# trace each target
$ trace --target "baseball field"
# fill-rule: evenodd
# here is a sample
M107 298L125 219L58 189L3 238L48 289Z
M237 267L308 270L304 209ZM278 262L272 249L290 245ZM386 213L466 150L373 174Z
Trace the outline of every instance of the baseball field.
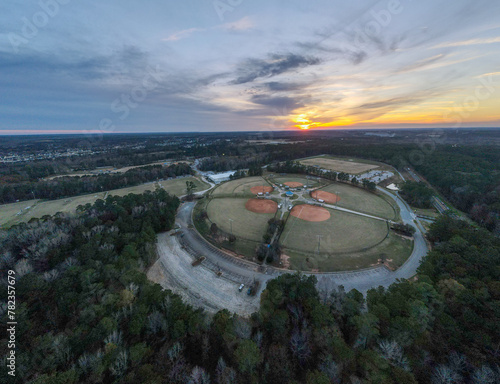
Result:
M262 237L265 233L267 228L267 223L269 219L273 218L277 208L277 204L271 200L261 201L274 204L274 209L266 209L261 213L252 211L249 203L249 199L241 198L215 198L209 202L206 209L209 218L212 223L216 223L218 227L228 234L232 233L239 238L255 241L261 241Z
M343 212L304 204L295 206L287 222L280 240L285 249L292 249L306 253L314 253L318 251L318 244L320 253L331 252L339 253L356 251L371 247L385 239L388 231L386 222ZM319 211L313 217L303 213L310 207Z
M320 198L331 204L335 204L341 207L376 216L392 220L396 220L398 216L398 208L396 203L391 201L384 196L378 195L356 187L347 184L335 182L312 193L312 197L317 199Z
M338 159L326 156L320 156L322 157L317 157L300 160L300 164L311 166L317 166L323 169L326 169L337 172L343 172L351 174L360 174L379 167L377 164L368 162L351 159Z
M263 178L259 176L254 177L249 177L226 182L220 185L210 194L214 197L230 196L241 196L239 197L254 195L260 192L272 192L272 188L270 184Z
M287 185L292 188L301 187L305 185L313 187L317 187L323 184L318 181L316 177L312 178L307 178L306 176L296 175L289 175L283 176L279 176L273 176L270 180L276 184L280 184Z
M299 270L335 271L364 268L380 264L381 260L392 266L400 266L411 253L413 241L392 233L388 228L387 219L396 220L399 216L397 205L380 196L347 184L307 178L301 175L280 175L270 177L268 182L295 188L304 185L317 185L316 198L324 198L325 202L355 211L361 214L342 211L312 201L308 191L303 190L294 192L295 200L290 211L287 205L279 210L277 205L284 200L283 187L280 193L273 191L271 198L258 198L255 193L270 191L268 183L261 177L244 178L220 184L211 194L210 198L201 200L197 206L198 212L205 210L207 218L202 226L206 235L210 224L215 223L226 234L233 234L237 239L233 242L213 238L219 245L251 260L255 261L255 248L261 243L268 227L269 219L275 217L287 219L284 229L279 239L283 254L281 267ZM362 216L368 214L379 217L379 219Z

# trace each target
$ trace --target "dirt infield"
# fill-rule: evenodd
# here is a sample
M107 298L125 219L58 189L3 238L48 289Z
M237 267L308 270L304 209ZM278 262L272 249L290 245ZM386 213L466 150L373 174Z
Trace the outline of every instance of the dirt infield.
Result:
M284 185L285 185L292 188L302 187L305 185L299 182L285 182Z
M246 203L245 205L246 209L252 212L257 213L275 213L277 210L277 203L271 200L249 199Z
M269 186L255 186L251 188L251 193L256 194L260 193L264 193L269 192L269 193L274 191L273 187Z
M294 207L291 211L291 215L298 218L306 221L315 222L319 222L328 220L331 216L329 211L327 209L306 204L300 205Z
M335 204L339 201L341 200L340 197L335 194L332 193L319 190L320 191L312 191L311 196L315 199L320 200L320 199L325 201L327 203L331 204Z

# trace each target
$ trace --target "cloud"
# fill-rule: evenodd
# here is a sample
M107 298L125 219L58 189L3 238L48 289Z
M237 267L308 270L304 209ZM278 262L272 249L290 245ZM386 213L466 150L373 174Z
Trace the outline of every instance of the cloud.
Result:
M235 32L240 31L245 31L253 28L254 24L249 17L245 17L241 19L234 22L227 23L209 28L191 28L175 32L166 38L163 39L163 41L168 41L172 42L187 38L196 33L203 32L220 29L222 30Z
M237 21L224 24L217 28L219 28L230 31L242 31L251 29L255 26L254 25L253 21L247 16Z
M409 72L426 67L446 57L447 56L443 54L439 54L434 56L420 60L415 63L408 65L397 70L396 73L402 73Z
M342 58L356 65L362 63L368 57L367 53L363 50L359 48L354 46L350 49L334 47L329 47L321 43L315 42L296 42L295 45L307 51L317 51L332 54L334 55L334 58Z
M290 91L299 90L305 86L305 85L297 83L274 82L273 82L269 82L264 84L268 91L277 92Z
M256 95L251 98L254 103L268 107L280 109L288 108L286 109L292 110L306 106L301 102L302 98L296 97L272 97L264 95Z
M242 84L251 82L259 78L271 77L297 69L312 65L316 65L320 63L319 58L299 55L299 54L288 53L286 54L271 54L268 59L247 59L237 70L237 78L231 82L234 84Z
M163 39L163 41L177 41L190 36L194 33L203 31L206 29L194 28L189 28L191 29L187 29L176 32L167 37L168 38Z
M474 77L477 78L481 78L485 77L496 76L500 75L500 72L489 72L491 73L487 73Z
M439 44L435 46L431 47L431 49L444 48L453 47L457 47L475 45L482 45L487 44L500 43L500 35L499 37L476 39L472 39L456 42L451 42Z

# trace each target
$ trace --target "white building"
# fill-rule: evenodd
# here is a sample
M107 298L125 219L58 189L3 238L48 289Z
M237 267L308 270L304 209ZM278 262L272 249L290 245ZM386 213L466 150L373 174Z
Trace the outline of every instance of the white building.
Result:
M207 178L211 181L217 184L221 183L222 182L230 180L230 176L235 174L236 171L229 171L227 172L214 174L206 175Z

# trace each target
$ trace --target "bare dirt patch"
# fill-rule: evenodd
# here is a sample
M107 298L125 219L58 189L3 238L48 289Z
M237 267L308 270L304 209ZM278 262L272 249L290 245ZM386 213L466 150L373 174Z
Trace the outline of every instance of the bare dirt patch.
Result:
M305 185L299 182L285 182L284 185L285 185L292 188L302 187Z
M251 193L256 194L260 193L273 192L274 189L270 186L256 186L251 188Z
M245 205L246 209L252 212L257 213L275 213L277 210L277 203L271 200L249 199L246 203Z
M291 215L305 221L316 222L326 221L331 217L330 213L327 209L306 204L302 204L304 205L299 205L294 207L291 211Z
M331 204L335 204L339 201L341 200L339 196L335 194L332 193L319 190L318 190L311 192L311 196L315 199L319 200L323 200L327 203Z
M289 269L290 267L290 256L287 255L283 253L281 255L281 260L282 264L281 267L285 269Z

